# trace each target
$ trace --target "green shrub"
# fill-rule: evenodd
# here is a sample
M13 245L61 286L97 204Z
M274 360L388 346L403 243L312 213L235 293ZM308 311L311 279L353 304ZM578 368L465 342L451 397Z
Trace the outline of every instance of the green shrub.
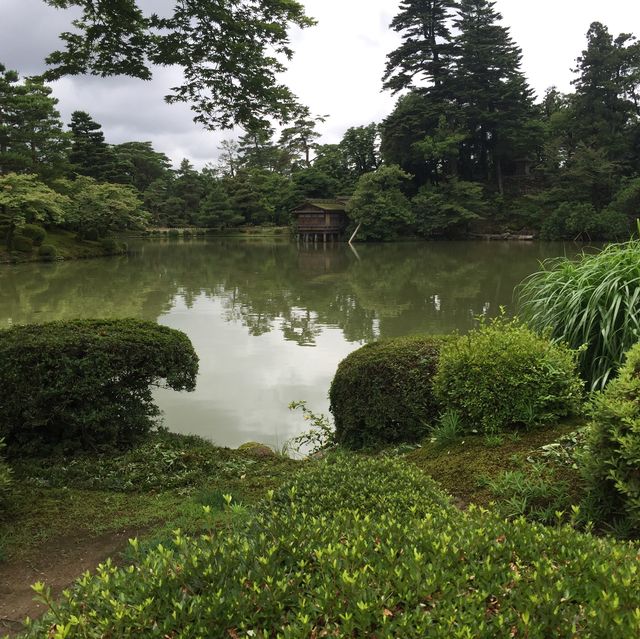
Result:
M525 637L529 639L596 637L619 639L640 635L640 581L638 577L637 548L577 532L568 527L548 528L521 520L510 521L472 507L466 512L457 511L426 476L399 461L362 459L346 456L312 464L263 504L253 520L237 520L228 531L194 539L177 534L172 543L144 552L135 541L132 565L119 567L108 561L97 568L96 576L85 575L55 603L42 584L37 587L54 608L39 621L31 622L26 637L48 637L53 627L58 635L85 639L103 637L180 637L184 639L215 637L299 639L305 637L365 637L415 639Z
M368 344L352 353L340 363L330 387L330 409L334 417L337 442L352 448L369 447L402 442L415 442L428 432L430 424L438 417L438 407L432 392L432 382L443 338L427 336L414 336L396 339L382 340Z
M12 250L25 253L30 253L33 249L33 242L30 238L19 235L14 235L12 239Z
M20 228L20 232L22 236L29 238L33 241L33 245L37 247L38 246L42 245L47 235L45 229L38 225L32 224L26 224Z
M545 262L541 271L532 275L521 284L518 291L520 312L529 325L540 331L550 331L551 338L564 341L573 348L587 347L581 354L579 360L581 374L589 383L592 389L603 388L621 364L624 354L640 337L640 241L635 240L622 244L610 245L597 254L583 254L576 260L558 258Z
M44 244L39 247L38 252L38 256L48 261L55 260L58 254L56 247L53 245L48 244Z
M0 516L2 513L2 504L10 486L12 477L11 474L11 470L2 457L0 455ZM0 454L2 454L5 447L4 439L0 437Z
M583 459L583 471L589 490L589 512L596 520L611 524L617 529L638 535L640 531L640 342L628 352L625 363L616 379L611 382L604 391L595 395L592 410L592 419L588 433L586 453Z
M99 234L96 228L90 228L85 231L83 235L85 240L92 241L98 241L99 239Z
M467 431L493 432L508 427L547 424L577 411L581 401L582 385L577 375L575 363L577 354L562 344L554 344L530 330L518 320L500 317L483 324L469 333L443 345L434 384L435 395L443 406L458 413Z
M10 454L45 453L53 449L69 450L124 446L138 439L150 430L159 411L154 403L150 387L161 384L176 390L193 390L198 366L197 357L187 336L180 332L151 322L128 319L124 320L86 320L13 327L0 332L0 436L5 437Z

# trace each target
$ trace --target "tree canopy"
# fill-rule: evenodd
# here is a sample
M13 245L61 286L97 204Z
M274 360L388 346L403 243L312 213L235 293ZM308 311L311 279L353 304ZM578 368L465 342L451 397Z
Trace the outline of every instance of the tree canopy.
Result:
M45 76L50 80L67 75L90 74L102 76L125 75L147 80L151 79L154 65L182 67L184 74L184 84L174 87L166 98L167 102L188 102L195 113L195 120L210 128L229 128L235 124L254 124L270 117L285 121L298 110L297 99L277 77L293 54L288 33L291 27L308 27L315 23L305 14L303 5L295 0L176 0L171 11L165 15L145 12L138 0L42 0L59 9L78 7L82 12L81 17L73 21L74 30L60 34L65 48L50 54L46 60L51 67Z

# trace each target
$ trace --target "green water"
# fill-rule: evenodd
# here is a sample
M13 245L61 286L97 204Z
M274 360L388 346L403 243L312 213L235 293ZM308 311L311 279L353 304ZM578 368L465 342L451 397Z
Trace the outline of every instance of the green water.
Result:
M305 429L305 422L286 408L292 400L305 400L316 412L328 412L327 389L338 362L364 342L380 337L467 330L479 314L496 315L501 305L513 310L513 288L546 257L577 253L577 247L562 244L461 242L356 245L357 252L344 245L301 249L293 243L220 239L212 240L140 242L129 256L63 263L0 266L0 326L76 318L143 317L187 332L200 356L200 372L195 393L158 392L157 398L170 430L202 435L221 445L236 446L251 439L280 447L287 439Z

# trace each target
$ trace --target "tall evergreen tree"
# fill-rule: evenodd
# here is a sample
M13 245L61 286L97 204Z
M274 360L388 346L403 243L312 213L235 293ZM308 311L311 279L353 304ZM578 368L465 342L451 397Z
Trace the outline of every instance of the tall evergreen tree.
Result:
M594 21L587 34L587 47L578 59L575 71L578 75L574 83L576 88L575 105L576 137L583 143L606 149L612 159L628 159L630 137L626 128L640 117L640 46L630 34L622 34L614 39L605 25Z
M452 69L454 46L451 30L453 16L458 4L457 0L403 0L400 4L400 11L391 22L391 28L402 36L402 44L388 55L385 73L383 78L384 88L397 92L403 89L421 86L425 83L433 91L437 93L446 88Z
M116 170L114 157L112 152L105 140L101 125L94 121L90 115L83 111L74 111L71 117L70 127L72 135L72 145L69 157L74 172L78 174L93 178L99 181L110 181Z
M51 96L52 90L39 78L26 78L21 84L16 73L6 69L0 64L0 173L12 171L36 174L45 177L53 177L61 175L65 169L68 146L68 136L63 130L63 125L56 107L58 101Z
M457 33L455 40L456 50L455 75L456 99L462 111L468 138L462 148L462 172L465 179L495 180L502 188L502 174L507 162L515 159L513 151L515 146L522 146L515 155L526 152L526 147L535 142L529 139L527 125L533 114L532 92L521 70L521 49L513 42L508 29L500 24L502 17L495 9L495 2L488 0L460 0L459 12L455 22Z

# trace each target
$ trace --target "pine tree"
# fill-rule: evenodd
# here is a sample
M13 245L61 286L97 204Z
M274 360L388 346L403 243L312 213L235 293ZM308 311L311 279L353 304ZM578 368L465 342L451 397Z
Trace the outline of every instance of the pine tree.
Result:
M99 181L110 181L116 171L115 159L111 150L105 141L101 125L94 121L89 114L83 111L75 111L72 115L70 125L72 136L72 145L69 157L74 173L91 177Z
M578 59L575 71L578 75L574 82L576 93L574 101L575 109L575 134L578 140L586 144L606 149L612 159L625 159L630 150L627 129L640 115L640 46L630 34L622 34L614 39L605 26L598 22L593 22L587 34L587 47Z
M52 90L39 78L27 78L21 83L16 72L8 71L0 64L0 173L6 173L10 171L37 174L44 177L60 176L65 171L68 146L68 135L64 132L59 112L56 110L57 100L51 96Z
M403 0L400 5L400 11L391 22L391 28L402 35L402 44L388 55L385 73L383 78L384 88L397 92L403 89L422 86L425 82L432 92L439 93L446 88L452 69L454 46L451 31L452 21L457 5L457 0Z
M488 0L460 0L459 11L455 24L457 35L455 39L456 51L455 73L456 99L461 109L468 138L462 149L462 170L464 178L491 181L494 177L501 189L504 164L510 160L514 160L512 149L515 143L525 141L519 152L525 152L527 146L534 144L534 140L528 139L527 125L533 114L532 92L521 70L521 49L512 41L508 28L499 24L502 17L495 9L495 2Z

